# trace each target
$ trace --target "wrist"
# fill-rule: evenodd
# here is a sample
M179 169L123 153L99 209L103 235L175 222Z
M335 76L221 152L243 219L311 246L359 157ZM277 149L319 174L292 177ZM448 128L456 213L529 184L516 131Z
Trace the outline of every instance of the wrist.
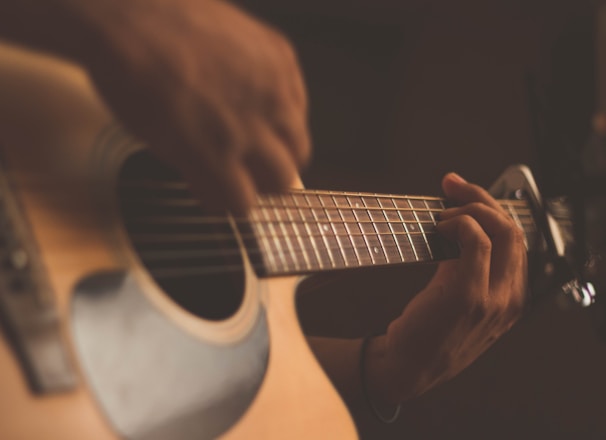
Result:
M387 361L387 353L385 349L385 337L366 338L362 341L360 349L360 360L359 369L362 393L372 413L382 422L388 424L395 422L399 416L401 408L401 403L395 394L389 391L394 389L386 369L390 365Z

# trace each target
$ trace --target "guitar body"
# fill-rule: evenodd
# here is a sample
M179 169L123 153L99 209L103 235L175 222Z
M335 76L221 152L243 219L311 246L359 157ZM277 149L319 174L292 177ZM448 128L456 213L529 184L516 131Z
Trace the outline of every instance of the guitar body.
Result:
M9 241L24 241L29 259L25 293L4 286L0 294L45 304L47 314L55 315L57 336L52 351L33 356L44 360L25 370L11 330L5 323L0 343L0 439L133 439L278 438L356 438L355 426L340 398L312 354L298 323L293 301L299 277L258 279L243 251L237 307L222 319L198 317L169 298L144 268L129 241L116 198L117 179L125 160L140 148L120 132L81 70L74 65L0 44L0 146L4 186L21 221L19 227L4 232ZM43 368L50 379L66 376L60 391L33 393L27 378L37 368ZM216 284L198 287L207 294L222 295ZM39 336L25 324L33 341Z

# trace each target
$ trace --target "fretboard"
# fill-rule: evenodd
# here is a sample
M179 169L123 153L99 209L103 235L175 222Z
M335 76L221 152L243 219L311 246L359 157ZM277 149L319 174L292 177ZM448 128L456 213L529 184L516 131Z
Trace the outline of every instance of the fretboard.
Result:
M238 223L253 263L260 275L270 276L306 273L337 269L411 263L433 262L457 257L459 249L456 245L444 239L436 230L438 213L445 209L444 200L440 198L305 190L296 190L285 194L260 197L258 206L250 213L248 221ZM528 203L523 200L500 200L501 204L525 234L527 247L531 248L538 235Z

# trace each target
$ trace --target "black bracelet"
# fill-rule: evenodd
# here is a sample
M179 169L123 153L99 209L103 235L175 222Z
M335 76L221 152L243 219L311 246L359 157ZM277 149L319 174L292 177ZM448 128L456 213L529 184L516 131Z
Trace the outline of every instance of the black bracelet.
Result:
M385 417L377 408L370 398L365 379L366 374L366 363L365 361L367 348L371 338L369 337L365 337L362 342L360 350L359 363L361 386L363 395L371 410L378 420L386 424L393 424L398 418L401 411L401 404L398 404L395 409L394 414L390 417Z

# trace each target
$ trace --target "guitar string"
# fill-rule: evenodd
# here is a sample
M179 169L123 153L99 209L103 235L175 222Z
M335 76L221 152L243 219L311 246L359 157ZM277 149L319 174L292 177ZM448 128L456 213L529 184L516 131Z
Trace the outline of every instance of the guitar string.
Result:
M315 264L297 264L304 260L300 258L308 251L302 248L294 249L294 252L286 253L281 247L278 252L280 258L278 267L272 269L262 264L252 265L257 270L273 273L281 273L288 272L292 273L316 270L355 267L362 265L377 265L370 257L370 250L363 246L357 246L346 249L331 247L333 251L353 250L358 249L367 252L368 257L357 264L350 263L351 258L344 257L343 264L326 264L319 258ZM242 265L227 265L213 266L203 265L183 266L176 268L167 266L161 267L153 265L148 265L148 269L155 276L165 276L170 272L174 277L178 274L185 275L192 273L209 275L242 268ZM140 251L138 253L141 259L147 262L159 261L166 262L169 255L171 261L180 260L181 251L154 251L150 252ZM397 255L388 251L383 264L391 264L415 262L430 262L429 254L421 260L413 259L397 259ZM241 255L241 248L235 248L227 252L216 252L213 256L212 251L204 251L204 257L211 258ZM262 250L258 248L247 248L246 252L249 257L253 254L262 254ZM192 258L197 256L190 251L184 258Z
M260 273L264 273L268 276L290 274L301 274L321 270L341 269L364 266L392 265L409 263L439 261L445 258L435 257L426 252L414 254L411 247L408 253L402 254L392 249L382 247L383 253L380 260L373 259L373 254L366 244L354 245L346 247L337 247L331 246L324 250L338 251L342 253L343 259L336 264L332 261L328 263L321 258L315 259L313 265L302 258L306 253L310 256L308 248L295 248L293 252L288 252L281 246L276 248L279 257L277 265L273 268L263 264L251 263L254 269ZM231 264L216 266L210 266L206 264L202 266L162 267L153 266L148 268L153 275L160 278L166 278L182 276L208 275L231 272L242 271L244 266ZM149 261L154 256L165 263L167 253L171 252L171 260L179 260L179 255L184 251L140 251L139 255L145 260ZM230 252L222 250L214 254L206 249L205 256L223 257L233 255L241 255L240 247L231 249ZM253 259L255 255L263 255L263 251L258 247L246 247L246 254ZM188 259L192 257L192 250L186 250ZM363 251L346 255L343 251ZM440 254L445 257L453 257L456 255ZM364 255L361 261L359 255Z
M262 232L248 237L257 240L261 238L271 238L273 246L280 252L281 268L275 269L282 274L286 269L287 271L289 265L287 261L289 259L293 261L293 269L297 272L301 272L301 270L309 270L326 268L322 261L318 261L318 266L307 263L305 267L297 268L303 264L297 264L297 261L293 258L297 258L300 256L305 256L310 257L309 250L298 246L291 250L290 255L285 252L282 244L278 243L280 238L291 241L291 246L300 238L300 234L295 234L295 236L282 234L266 234ZM398 245L395 235L403 235L408 236L412 235L423 236L431 236L436 234L429 231L424 232L394 234L392 233L379 233L342 234L330 234L332 238L345 237L350 238L352 235L366 237L377 237L380 241L379 235L391 236L393 239L395 244ZM329 251L333 252L338 251L342 256L346 268L348 265L347 258L344 251L361 251L368 252L371 256L371 252L368 245L360 246L343 246L343 242L337 241L336 240L337 247L333 246L325 247ZM393 255L388 255L388 251L381 241L381 249L385 255L386 260L393 260L396 252L392 252ZM361 264L373 264L372 257L365 260L367 261L360 261L359 264L354 264L354 266L358 266ZM319 225L323 222L298 220L297 223L307 223ZM225 256L227 250L223 249L218 251L218 253L214 256ZM374 223L371 221L351 221L349 222L341 222L356 224L364 222L365 223ZM400 255L401 259L395 258L397 264L399 261L400 263L407 262L403 255ZM202 271L207 274L211 273L215 273L218 271L208 268ZM524 226L524 230L527 235L537 231L532 229L529 231ZM321 238L327 234L311 234L311 236ZM220 219L223 224L227 225L227 218L225 217ZM240 254L240 248L236 249L232 249L231 252ZM255 252L249 245L246 252ZM173 274L173 275L179 273L177 269L171 269ZM402 222L387 222L381 222L384 223L402 224ZM225 272L224 268L216 269L220 272ZM188 234L187 238L190 242L192 235ZM333 269L334 263L327 267ZM351 239L346 241L346 243L352 243ZM174 236L169 240L174 242ZM214 236L213 240L217 240L217 236ZM416 261L416 259L411 258L410 261ZM261 250L257 248L257 252L261 252ZM174 250L171 256L175 256ZM233 238L231 234L227 237ZM425 258L422 260L426 261L429 259ZM277 220L272 223L279 223ZM421 223L419 222L412 222L412 224L417 223ZM181 272L184 276L187 273ZM271 223L266 221L261 223ZM145 258L144 253L141 257ZM432 223L428 221L423 223ZM530 225L535 226L532 222ZM158 256L157 250L155 255ZM294 250L295 255L292 254ZM185 270L191 270L191 268ZM359 252L356 253L358 256Z
M299 236L303 238L309 237L314 238L331 237L340 238L345 238L353 236L369 237L382 236L422 236L430 234L439 235L434 229L426 231L396 232L374 232L370 233L360 232L336 233L332 232L325 234L321 231L303 235L301 234L287 234L265 233L265 231L261 230L251 234L240 234L243 240L262 238L269 238L273 239L278 238L295 239ZM181 232L167 233L163 232L149 233L144 233L134 232L129 235L140 242L179 241L214 242L233 238L233 235L228 233L185 233ZM536 232L535 228L528 231L524 228L524 232L529 233Z
M292 257L302 257L306 250L300 248L288 253L281 248L278 251L280 258L278 267L271 268L264 265L252 264L256 270L267 271L271 273L300 273L315 270L355 267L362 265L397 264L417 262L427 262L440 260L437 258L432 258L429 253L422 253L422 258L415 258L411 251L409 259L401 258L400 254L385 250L385 258L378 262L374 261L371 257L372 253L366 246L353 246L344 250L362 250L367 253L363 261L352 262L353 258L343 255L343 260L337 264L332 263L326 264L319 258L315 264L303 264L303 259L296 259ZM238 269L242 269L243 265L235 265L231 264L218 266L211 266L205 265L182 266L177 268L168 266L160 267L156 265L149 265L148 270L156 276L164 276L168 273L185 275L193 273L208 275ZM140 251L139 256L148 262L155 258L166 263L167 258L163 255L167 251L152 251L151 255L145 251ZM241 255L240 248L235 248L228 252L218 252L214 257L234 256ZM179 260L180 251L172 251L171 261ZM251 257L251 253L262 254L261 249L255 248L252 253L248 248L246 253ZM343 248L329 247L334 251L343 251ZM205 251L205 257L209 256L211 252ZM192 253L188 252L187 258L192 258Z
M363 197L385 199L422 200L445 202L445 198L429 196L403 195L374 193L362 192L346 192L326 190L304 189L298 189L289 189L287 193L265 196L266 197L281 197L293 194L296 195L324 195L348 197ZM156 180L141 180L137 181L131 180L124 180L120 182L120 187L144 187L152 189L180 189L185 191L189 191L189 185L181 181L159 182ZM507 199L506 202L516 205L527 205L528 201L515 199ZM264 197L260 197L259 200L264 200Z
M153 276L158 279L163 279L193 276L203 276L223 274L240 273L245 269L244 264L239 265L205 266L186 268L176 268L148 269ZM301 267L287 267L285 264L278 268L267 271L266 267L262 265L251 265L251 266L257 273L260 278L289 275L301 275L326 270L336 270L351 269L359 267L359 265L349 265L327 266L316 265ZM391 262L386 260L381 262L367 263L373 267L402 265L409 263L421 263L431 261L429 260L422 260L400 261ZM441 261L441 258L434 258L432 261Z
M366 212L371 211L425 212L434 213L442 212L443 209L405 208L362 207L333 205L335 206L321 206L310 204L303 206L282 204L278 206L274 204L268 205L262 202L260 208L268 207L273 210L294 208L299 210L302 209L337 210ZM347 193L331 191L311 190L292 190L290 194L274 196L282 198L291 194L300 195L325 195L354 198L355 197L368 197L371 199L391 199L406 200L435 201L444 202L444 199L438 197L410 196L367 193ZM229 271L240 271L243 266L239 265L223 266L203 268L190 268L194 271L205 274ZM504 208L510 207L521 207L521 210L530 212L527 201L513 199L504 201L499 199L498 203ZM429 221L423 222L374 222L370 221L365 223L413 224L424 223L430 223ZM176 274L180 269L165 269L164 276L171 273ZM369 252L368 246L345 248L346 249L362 249ZM522 217L529 217L530 221L533 226L532 215L516 213ZM314 267L310 268L304 269L301 271L328 268L326 267ZM253 267L257 270L269 269L266 266L258 266ZM226 217L220 219L220 223L229 224ZM225 250L222 250L215 256L225 256ZM239 247L230 251L240 254L241 252ZM295 251L301 253L307 252L304 248L300 248ZM361 236L366 235L371 237L378 235L377 234L358 234ZM295 222L307 223L315 223L303 220L298 220ZM187 184L178 184L184 189L188 189ZM285 222L282 220L277 220L273 221L267 221L264 223L279 222ZM197 200L193 200L195 206L201 206ZM249 253L254 250L247 246L246 252ZM361 223L364 221L349 221L354 224ZM343 247L334 248L330 247L331 250L341 250ZM269 238L282 238L279 236L266 236ZM247 221L250 219L236 219L236 221ZM393 236L394 234L386 233L381 235ZM192 199L186 199L188 203L192 203ZM400 260L395 263L407 263ZM417 234L420 236L424 233L418 232ZM422 261L429 261L428 257ZM384 264L391 264L387 260ZM410 235L404 233L398 235ZM260 248L256 252L262 252ZM342 266L329 268L339 268L344 266ZM537 232L535 229L530 232ZM424 234L431 234L429 231ZM321 225L321 221L316 223ZM346 238L352 234L347 234ZM318 234L313 236L322 236ZM317 262L322 265L321 261Z
M239 255L241 251L237 245L233 248L226 247L216 250L184 249L154 250L150 251L143 250L139 250L139 254L143 259L148 261L153 260L160 261L202 258L214 258ZM333 242L338 246L323 246L323 250L336 251L340 252L346 260L348 256L343 252L357 251L362 251L372 254L372 252L366 244L358 245L349 241L344 241L349 244L345 247L343 243ZM309 255L309 250L304 247L297 246L293 246L292 251L286 252L283 245L274 240L273 243L276 251L280 253L283 260L290 258L302 256ZM375 247L381 249L387 258L397 260L399 253L392 249L383 245ZM258 254L263 255L263 251L259 246L255 247L250 245L246 247L246 252L251 256ZM425 235L432 239L437 236L443 239L443 237L434 232L427 232ZM138 239L134 241L134 245L149 244ZM412 247L406 248L413 256ZM168 243L174 243L175 239L170 239ZM265 235L266 238L276 238L269 235ZM191 236L186 242L191 243ZM405 259L398 262L405 262L408 260ZM418 233L417 236L421 237L422 233ZM409 261L416 261L413 257ZM398 239L399 245L403 244ZM356 234L360 237L364 234ZM234 238L230 234L229 239ZM292 244L296 243L293 239ZM388 236L391 234L382 234ZM415 244L419 245L420 241Z
M324 219L289 219L277 218L275 219L265 220L251 219L236 221L239 225L264 225L277 223L290 225L295 224L330 225L351 225L361 224L365 225L373 224L401 225L403 226L418 225L435 225L435 222L431 220L419 220L399 221L379 220L375 221L371 220L333 220L328 218ZM128 220L132 223L155 225L191 225L195 226L208 225L230 225L228 218L209 218L202 216L134 216ZM522 225L533 225L535 224L531 217L519 218Z
M365 246L355 246L347 250L362 250L367 253L361 262L358 255L352 254L348 257L343 254L343 259L337 262L325 263L322 259L318 259L311 263L304 263L303 258L295 259L305 254L308 250L302 249L296 249L294 253L287 253L280 249L278 253L280 258L279 264L272 268L264 264L251 264L257 272L266 276L293 274L302 274L315 271L352 268L364 266L375 266L430 262L443 260L442 256L433 257L428 253L422 253L420 258L411 253L410 259L404 258L397 252L387 252L379 261L373 260L371 251ZM210 266L206 265L201 266L185 267L147 267L153 276L162 278L169 277L201 275L209 275L243 270L244 265L230 265ZM330 249L342 251L344 249L331 247ZM145 252L140 252L141 257L145 257ZM247 249L247 254L250 254L250 249ZM235 252L240 253L238 248ZM445 258L450 257L446 254Z
M403 223L399 220L373 220L370 211L383 213L387 211L402 213L401 212L433 213L438 214L444 210L381 209L381 208L354 210L356 209L341 209L341 214L347 213L354 216L349 220L331 220L326 212L332 208L318 208L319 212L324 214L318 216L321 218L309 217L303 217L302 210L307 208L296 208L290 211L300 218L286 219L280 217L287 216L285 211L278 211L284 207L273 207L267 212L270 216L270 220L252 219L249 217L233 217L233 220L240 223L253 221L266 223L278 221L291 222L320 222L324 221L333 223L346 222L387 223ZM200 224L225 223L229 222L229 217L225 216L207 216L196 213L190 214L182 214L175 216L164 216L165 217L177 217L186 221L194 221L192 219L196 219ZM516 211L516 216L522 221L528 223L533 223L533 217L530 211L525 212L521 211ZM371 220L356 220L360 213L366 213ZM420 220L421 223L432 223L436 217L430 215L430 218L426 220ZM411 217L411 219L405 219L404 223L420 223ZM260 209L254 208L250 216L260 213ZM149 216L148 219L155 218L163 218L163 216ZM141 203L140 199L136 202Z
M357 212L393 211L397 212L438 213L444 211L444 208L415 208L368 206L325 205L305 204L273 204L257 203L253 209L269 209L273 210L278 209L313 210L325 211L326 210L337 210ZM133 202L141 205L150 206L189 207L203 207L198 199L190 198L160 197L157 196L151 197L132 196L123 196L121 199L126 202ZM520 212L526 213L531 211L527 204L518 205ZM501 208L506 209L510 206L516 207L506 202L500 202Z
M309 202L300 207L293 195L293 203L285 202L285 195L267 199L260 198L256 210L257 214L266 213L269 207L270 218L264 221L238 218L233 219L240 224L247 223L251 226L256 226L256 234L244 234L243 240L253 239L260 241L268 239L269 248L274 247L280 255L278 261L282 267L276 269L280 271L289 270L289 259L295 271L318 269L324 268L323 262L318 257L318 267L312 267L308 260L306 267L302 267L301 260L295 260L300 256L310 252L303 247L292 246L301 236L300 232L294 230L294 224L318 226L320 233L304 234L305 238L332 238L337 246L323 246L330 252L339 251L343 257L343 264L348 267L348 262L345 255L346 251L362 250L372 255L368 245L364 246L356 246L351 239L352 236L367 237L376 237L380 242L385 258L385 263L390 263L395 257L384 246L380 236L391 236L396 246L398 241L396 235L407 236L431 237L438 234L428 231L393 233L356 233L340 234L336 233L324 234L321 227L329 224L356 225L362 229L362 224L380 224L410 226L415 224L424 230L423 225L435 223L434 217L430 214L442 212L444 208L434 209L427 206L426 200L443 202L443 199L423 197L382 195L366 193L342 193L330 191L316 191L304 190L290 193L306 196L311 195L324 195L346 197L350 206L345 206L334 204L320 206ZM372 218L370 212L380 211L387 218L387 212L407 213L429 213L431 220L402 221L342 220L336 222L328 218L324 219L293 219L285 220L281 218L281 214L294 209L302 217L301 210L309 210L316 214L314 210L326 213L330 210L344 211L358 218L357 214L365 214ZM209 224L220 224L229 225L228 217L206 218L198 216L190 217L180 215L166 217L150 216L129 219L134 225L144 223L177 225L188 224L192 225ZM156 269L156 276L181 276L188 273L205 274L237 270L241 270L241 266L223 266L219 268L210 267ZM136 197L136 202L144 205L169 206L200 206L199 200L187 198L176 199L173 197L168 199L156 196L152 198L146 198ZM351 204L356 202L354 197L372 197L376 203L380 205L379 199L389 198L396 207L368 206L367 201L359 200L364 204L364 208ZM267 226L272 224L281 225L288 225L296 235L271 233L267 234L261 226ZM426 207L413 207L401 208L396 205L394 199L405 200L422 200ZM225 236L211 236L190 233L178 236L190 242L192 238L205 240L225 238ZM149 239L156 240L160 238L165 241L168 234L133 234L133 240ZM526 202L508 201L504 202L498 201L504 209L517 205L523 210L528 208ZM529 222L526 212L517 212L526 233L525 224ZM281 239L290 242L289 256L287 256ZM353 244L345 247L339 238L351 238L345 242ZM403 255L398 254L395 262L405 262ZM248 245L247 252L255 252L262 253L261 249L252 249ZM222 256L226 256L226 249L221 249L218 254ZM174 241L175 235L170 233L167 240ZM182 189L187 190L187 185L177 183ZM239 248L228 252L235 254L240 252ZM122 197L123 202L127 202L132 197ZM331 260L331 266L335 267L335 262ZM264 266L256 269L269 269ZM227 238L234 238L230 233ZM282 231L288 232L283 226ZM145 259L145 253L140 254ZM414 260L419 260L416 254ZM153 186L158 189L158 184ZM322 199L318 197L321 204Z

